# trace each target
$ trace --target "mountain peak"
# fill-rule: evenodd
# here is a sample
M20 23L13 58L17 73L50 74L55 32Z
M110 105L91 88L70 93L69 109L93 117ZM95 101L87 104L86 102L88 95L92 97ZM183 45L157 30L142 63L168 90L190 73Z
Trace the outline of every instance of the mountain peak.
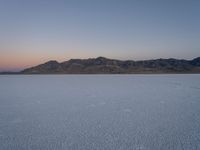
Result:
M108 58L100 56L95 59L99 60L108 60Z
M55 60L51 60L45 63L43 64L60 64Z

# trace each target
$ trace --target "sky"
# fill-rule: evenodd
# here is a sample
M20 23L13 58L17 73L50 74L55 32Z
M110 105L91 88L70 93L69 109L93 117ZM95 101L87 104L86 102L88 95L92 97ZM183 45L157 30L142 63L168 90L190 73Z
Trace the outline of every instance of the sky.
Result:
M28 67L37 65L49 60L56 60L60 62L73 58L94 58L100 56L124 60L128 59L137 60L164 58L192 59L200 56L200 0L0 0L0 71L14 71L21 70Z

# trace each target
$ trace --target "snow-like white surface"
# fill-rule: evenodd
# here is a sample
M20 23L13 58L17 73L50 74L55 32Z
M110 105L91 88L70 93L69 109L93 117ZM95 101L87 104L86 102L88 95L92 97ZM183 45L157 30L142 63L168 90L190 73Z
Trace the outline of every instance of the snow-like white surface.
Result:
M184 150L200 150L200 75L26 75L0 76L0 150Z

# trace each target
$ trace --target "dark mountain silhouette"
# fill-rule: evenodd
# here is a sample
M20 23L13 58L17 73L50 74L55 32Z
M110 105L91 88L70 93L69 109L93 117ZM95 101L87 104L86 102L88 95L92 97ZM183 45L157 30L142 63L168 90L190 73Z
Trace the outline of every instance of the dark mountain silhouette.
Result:
M200 73L200 57L196 58L192 60L182 60L170 58L171 59L158 59L152 60L136 61L128 60L124 61L120 60L110 59L103 57L97 57L99 58L79 59L71 59L68 61L62 62L60 63L56 61L50 61L40 65L26 69L20 72L22 74L125 74L146 73Z

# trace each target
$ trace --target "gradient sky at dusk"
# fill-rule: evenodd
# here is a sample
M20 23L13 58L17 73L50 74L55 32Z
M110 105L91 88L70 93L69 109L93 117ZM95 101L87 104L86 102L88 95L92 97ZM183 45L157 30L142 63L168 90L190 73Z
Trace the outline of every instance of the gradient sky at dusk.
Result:
M178 58L191 59L200 56L200 0L0 0L0 71L11 70L18 70L45 62L51 59L63 61L73 58L85 58L101 56L119 59L132 59L136 60L143 59L166 58Z

